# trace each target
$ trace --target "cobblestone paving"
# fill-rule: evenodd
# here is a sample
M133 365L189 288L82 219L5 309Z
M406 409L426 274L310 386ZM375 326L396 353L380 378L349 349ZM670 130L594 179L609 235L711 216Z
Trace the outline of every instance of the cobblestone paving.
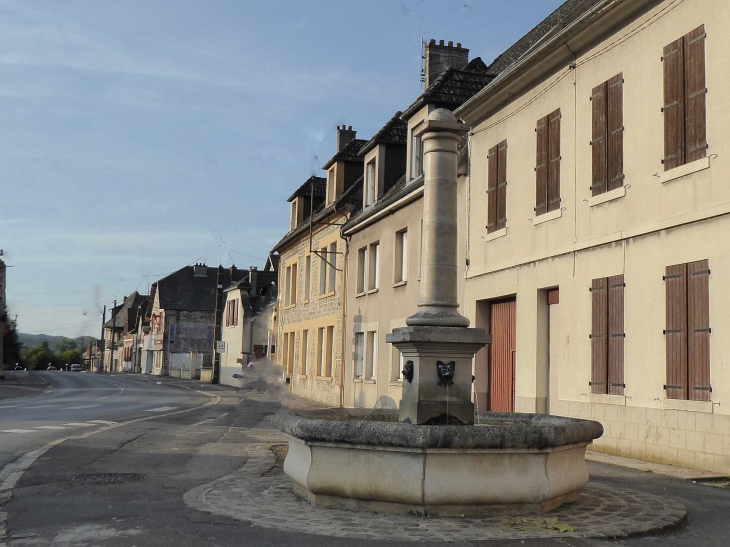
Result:
M275 454L268 448L282 439L275 432L260 430L258 434L252 432L258 443L245 445L250 457L245 466L235 473L189 491L185 496L185 503L194 509L230 517L264 527L289 532L352 538L450 542L498 539L517 539L550 537L617 538L654 533L679 525L687 517L684 506L672 500L633 490L614 488L598 482L589 483L578 502L541 516L493 516L482 518L424 518L316 508L292 494L290 480L282 473L269 473L275 463Z

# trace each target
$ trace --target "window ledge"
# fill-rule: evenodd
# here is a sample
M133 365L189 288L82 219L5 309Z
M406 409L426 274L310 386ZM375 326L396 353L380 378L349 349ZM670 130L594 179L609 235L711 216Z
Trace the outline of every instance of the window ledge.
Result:
M366 294L373 294L379 292L379 288L376 288L368 290Z
M507 235L507 228L505 227L506 228L489 233L485 236L485 242L487 242L503 237Z
M708 168L710 167L710 157L706 157L690 163L682 165L667 171L658 174L657 176L662 184L674 180Z
M667 409L705 413L713 413L713 403L710 401L695 401L691 400L669 399L665 398L663 402L663 408Z
M368 384L376 384L376 379L370 378L368 379L363 379L363 383Z
M333 296L333 294L334 296L336 291L332 291L324 294L320 294L318 298L321 299Z
M589 393L589 403L595 403L606 404L622 406L626 406L626 397L622 395L604 394Z
M307 299L303 301L303 304L308 304L310 302L309 299Z
M306 374L300 374L298 375L299 379L305 379L309 376Z
M364 292L359 292L357 293L356 294L356 298L359 298L364 296L368 293Z
M411 178L408 182L407 180L406 186L407 186L414 183L419 181L424 178L424 174L422 173L417 176L413 178Z
M548 212L541 215L535 216L532 221L534 225L538 225L562 217L562 207L552 211Z
M396 282L393 285L394 288L397 287L403 286L407 284L407 280L404 280Z
M290 304L292 305L285 306L284 309L287 310L291 309L297 306L295 305L297 304Z
M611 201L622 198L626 195L626 186L622 186L615 189L595 196L591 196L588 200L589 207L592 207Z
M364 380L360 377L355 377L353 380L354 383L362 383L363 381Z
M398 381L393 381L388 384L392 387L402 387L403 383L403 380L396 380Z
M315 379L318 380L327 381L331 381L333 377L329 376L315 376Z

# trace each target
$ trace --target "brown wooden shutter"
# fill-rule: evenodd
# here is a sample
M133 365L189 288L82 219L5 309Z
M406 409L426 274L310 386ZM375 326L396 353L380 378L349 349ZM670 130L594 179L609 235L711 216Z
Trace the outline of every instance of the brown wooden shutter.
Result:
M625 339L624 322L624 275L619 275L607 278L608 290L608 356L607 371L608 383L607 390L609 394L624 395L624 343Z
M234 311L234 315L233 324L237 326L238 324L239 310L238 303L238 299L237 299L233 301Z
M607 172L607 192L622 187L624 178L623 167L623 75L622 73L610 79L607 83Z
M552 211L560 208L560 162L561 158L560 137L561 113L560 108L549 115L549 158L548 181L548 196L547 211Z
M684 56L685 68L684 72L685 92L685 132L686 152L685 161L688 163L705 157L707 148L706 135L706 99L705 66L705 30L703 25L684 36Z
M591 98L592 108L592 184L591 188L593 197L606 192L607 182L607 99L607 83L605 82L593 89Z
M607 364L608 304L607 278L593 279L591 292L592 298L592 330L591 334L592 360L591 389L593 393L603 394L607 393Z
M497 172L497 208L496 229L498 230L506 227L506 205L507 179L506 175L507 171L507 142L506 140L498 145Z
M665 283L666 287L666 328L665 332L666 354L666 397L673 399L687 399L688 390L687 381L687 320L686 277L687 264L682 264L666 267Z
M225 310L225 326L229 326L230 305L230 302L227 302Z
M537 216L547 212L548 160L549 151L548 144L548 117L546 116L537 122L536 132L537 136L536 173L536 203L535 212Z
M685 164L684 115L684 37L664 47L663 63L664 81L664 133L665 149L663 162L665 171Z
M687 264L687 300L688 320L687 324L688 338L688 371L689 387L688 394L690 400L711 401L710 374L710 361L709 357L710 345L709 300L709 267L707 259Z
M498 147L494 146L489 150L488 161L488 187L487 191L488 195L487 228L487 232L490 233L496 230L497 216L497 175L498 163L497 159L498 153Z

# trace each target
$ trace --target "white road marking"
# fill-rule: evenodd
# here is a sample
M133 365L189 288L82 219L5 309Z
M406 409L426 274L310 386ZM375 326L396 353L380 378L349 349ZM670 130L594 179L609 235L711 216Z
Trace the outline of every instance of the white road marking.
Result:
M161 407L152 409L146 409L146 412L163 412L171 410L174 410L178 407L174 407L164 406L165 407Z
M96 408L102 405L82 405L84 406L66 407L66 409L71 410L76 410L85 409Z
M0 409L6 409L15 408L19 405L12 405L8 406L0 406Z
M66 426L65 426L43 425L45 426L39 426L35 427L35 429L39 429L56 430L61 430L66 429Z
M211 422L226 416L229 414L225 413L215 418L211 418L197 423L191 424L191 426L196 426Z
M22 407L25 409L23 410L37 409L53 407L55 405L49 404L44 404L46 405L40 405L28 406Z
M77 422L73 422L71 423L67 423L63 425L67 426L86 427L92 427L95 425L99 425L97 424L85 423Z
M9 430L4 430L0 431L0 432L5 433L33 433L34 431L35 430L21 429L7 429Z
M118 423L118 422L113 421L101 420L89 420L88 422L90 423L106 425L110 425Z

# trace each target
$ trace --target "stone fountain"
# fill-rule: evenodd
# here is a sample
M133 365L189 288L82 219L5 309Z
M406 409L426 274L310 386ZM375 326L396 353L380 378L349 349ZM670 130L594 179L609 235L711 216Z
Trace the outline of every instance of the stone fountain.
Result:
M585 455L586 446L603 434L600 422L535 414L493 413L475 425L472 398L472 360L477 351L492 340L483 329L469 328L469 320L459 313L457 298L457 146L467 129L449 110L436 109L419 131L424 147L425 166L422 271L419 310L406 321L407 327L395 329L386 339L402 352L405 363L403 389L399 410L335 409L278 413L272 421L289 439L289 450L283 469L292 480L294 491L313 504L328 507L435 516L479 515L497 512L515 513L546 512L575 499L588 480Z

